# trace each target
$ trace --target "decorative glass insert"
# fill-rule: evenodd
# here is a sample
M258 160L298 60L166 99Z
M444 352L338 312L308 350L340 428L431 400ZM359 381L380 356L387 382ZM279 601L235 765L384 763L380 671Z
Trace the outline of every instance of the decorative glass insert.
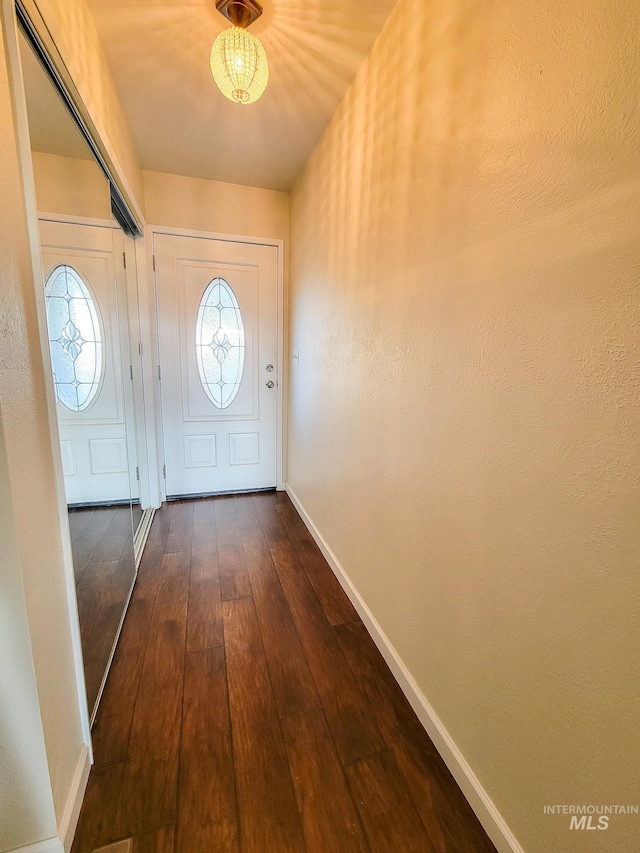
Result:
M103 346L96 304L80 275L69 265L63 264L54 268L45 282L46 313L56 396L57 401L72 412L81 412L89 407L99 391L103 365Z
M208 398L216 408L223 409L228 407L237 395L243 375L245 347L245 336L240 307L233 291L228 283L222 278L215 278L207 286L200 302L196 324L196 354L200 381Z

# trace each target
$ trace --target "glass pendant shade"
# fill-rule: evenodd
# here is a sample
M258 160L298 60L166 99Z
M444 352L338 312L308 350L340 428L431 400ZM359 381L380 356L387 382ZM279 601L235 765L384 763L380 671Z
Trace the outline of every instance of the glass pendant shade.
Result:
M267 59L262 43L245 28L233 26L218 35L212 47L210 62L213 78L224 96L237 103L248 104L257 101L265 91L269 77L269 71Z

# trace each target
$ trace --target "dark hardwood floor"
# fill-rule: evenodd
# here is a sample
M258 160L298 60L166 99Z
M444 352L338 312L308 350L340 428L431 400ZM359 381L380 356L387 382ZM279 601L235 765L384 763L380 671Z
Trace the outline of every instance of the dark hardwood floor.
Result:
M352 853L491 853L495 850L399 688L356 613L288 498L279 492L167 503L156 515L93 732L95 758L72 852L85 853L123 838L134 837L134 853Z
M131 510L129 506L108 506L69 510L69 520L86 687L89 708L93 710L135 574Z

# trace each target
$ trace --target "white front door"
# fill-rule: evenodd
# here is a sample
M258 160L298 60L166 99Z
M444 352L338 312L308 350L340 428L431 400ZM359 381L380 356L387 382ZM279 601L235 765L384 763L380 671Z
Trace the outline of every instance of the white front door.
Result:
M114 258L112 227L60 222L40 219L40 231L50 349L53 369L66 496L68 504L102 504L129 500L136 481L129 474L135 469L134 450L127 442L125 394L132 394L128 381L123 378L123 359L128 375L129 365L126 329L126 296ZM124 321L119 323L119 306Z
M276 486L276 425L278 366L277 311L277 247L209 238L154 235L154 248L158 310L166 493L168 497L270 488Z

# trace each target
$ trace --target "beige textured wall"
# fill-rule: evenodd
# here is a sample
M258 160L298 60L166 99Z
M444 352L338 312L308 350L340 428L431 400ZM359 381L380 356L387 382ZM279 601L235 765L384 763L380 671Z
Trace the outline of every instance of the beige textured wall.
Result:
M137 152L100 44L96 28L86 0L36 0L38 8L44 20L103 142L107 148L120 177L135 201L143 211L143 197L142 174Z
M289 194L281 192L226 183L149 171L144 171L145 208L147 221L155 225L239 235L283 239L287 239L289 232Z
M640 817L613 817L607 833L569 831L569 817L543 816L544 804L638 803L640 787L638 715L640 500L639 277L640 265L639 5L635 2L523 0L509 4L401 0L294 189L292 201L291 344L301 355L290 381L289 482L527 853L637 850Z
M56 825L38 699L20 562L15 533L12 496L0 415L0 768L0 851L7 851L55 835Z
M52 390L46 381L40 337L44 299L36 299L22 179L16 136L16 118L21 108L12 103L5 50L17 59L12 3L2 0L2 41L0 45L0 184L3 193L0 208L0 396L6 465L0 485L3 504L12 513L2 521L13 528L15 554L2 563L2 574L7 573L10 594L15 605L14 623L3 627L3 643L16 643L11 683L22 683L23 692L1 690L1 730L15 734L15 749L25 748L24 754L10 756L10 763L0 760L3 776L8 767L16 808L10 812L10 824L1 826L10 847L53 835L66 807L75 771L83 751L83 731L78 698L78 684L73 651L68 579L65 568L51 429L54 423ZM29 623L30 641L23 636L18 580L22 587ZM29 809L19 802L26 774L30 775ZM32 683L34 670L37 686L37 705ZM43 733L47 762L42 765ZM26 129L26 115L22 114L22 126ZM3 539L3 550L11 545ZM26 658L32 652L33 664Z
M38 212L112 220L109 187L107 181L97 164L92 161L36 152L32 152L32 156Z

